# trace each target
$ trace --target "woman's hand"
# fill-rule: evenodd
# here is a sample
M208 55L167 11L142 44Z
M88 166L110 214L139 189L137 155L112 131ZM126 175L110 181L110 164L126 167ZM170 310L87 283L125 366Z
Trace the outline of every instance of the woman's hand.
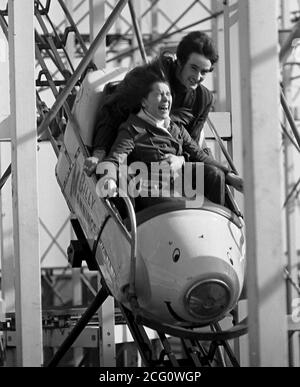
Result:
M96 192L98 196L102 198L109 197L115 197L117 194L117 185L115 180L111 178L102 178L97 182L96 187Z
M97 166L99 162L99 158L94 156L92 156L87 158L86 157L84 164L84 170L88 176L91 176L96 170Z
M237 190L240 192L243 192L244 188L244 184L243 179L239 176L232 173L228 173L226 176L226 183L232 186Z
M184 156L178 156L171 154L166 154L164 160L163 158L163 162L167 162L171 170L171 171L174 175L176 177L178 171L181 169L185 162Z

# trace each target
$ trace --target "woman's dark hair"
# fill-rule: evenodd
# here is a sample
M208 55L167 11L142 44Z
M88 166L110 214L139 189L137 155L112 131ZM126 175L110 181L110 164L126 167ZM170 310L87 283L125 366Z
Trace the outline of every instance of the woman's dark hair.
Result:
M195 31L186 35L180 42L177 48L177 58L183 67L187 61L192 53L196 53L200 54L204 56L211 61L212 65L218 61L219 57L216 49L211 38L205 33L200 31Z
M168 83L167 79L157 62L148 64L136 67L127 73L124 79L118 84L110 95L107 95L105 101L97 113L96 125L94 135L94 146L108 151L114 141L118 129L121 123L125 122L131 113L136 114L141 108L142 100L151 92L153 84L157 82L163 82Z
M157 65L153 63L136 67L127 73L124 79L118 85L115 91L107 101L105 104L107 106L111 105L120 109L120 114L136 113L140 110L142 101L151 91L153 84L157 82L168 82L163 73Z

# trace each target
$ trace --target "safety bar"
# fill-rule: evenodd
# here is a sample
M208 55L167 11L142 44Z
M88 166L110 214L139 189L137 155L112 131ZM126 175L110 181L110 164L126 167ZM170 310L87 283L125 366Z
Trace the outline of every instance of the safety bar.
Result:
M218 142L221 149L230 167L234 173L238 174L237 170L229 153L225 147L220 136L219 135L215 127L209 117L208 116L207 120L209 127L211 130L214 136Z
M215 127L209 117L208 116L207 120L209 127L211 130L221 149L227 161L234 173L238 174L238 172L229 153L225 147L222 140L217 131ZM236 213L239 217L243 217L242 213L239 208L228 186L226 186L226 191L229 198L233 206Z

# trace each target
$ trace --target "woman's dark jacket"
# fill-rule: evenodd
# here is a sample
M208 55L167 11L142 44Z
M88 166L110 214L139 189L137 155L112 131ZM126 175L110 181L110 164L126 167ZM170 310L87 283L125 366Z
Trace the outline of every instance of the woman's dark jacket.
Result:
M207 164L213 165L221 169L225 174L228 173L228 169L206 154L191 137L185 129L176 125L171 121L168 132L154 126L139 117L135 115L131 114L125 123L121 125L116 139L108 155L103 162L111 162L118 166L120 158L131 155L128 161L141 161L145 163L155 162L163 160L166 154L172 154L178 156L184 156L186 161L203 162Z

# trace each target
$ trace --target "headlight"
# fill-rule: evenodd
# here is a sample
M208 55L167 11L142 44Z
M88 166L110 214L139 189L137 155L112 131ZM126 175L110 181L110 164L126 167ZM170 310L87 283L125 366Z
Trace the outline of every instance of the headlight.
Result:
M201 320L205 320L216 319L223 316L230 303L231 297L231 293L229 288L227 284L220 280L214 279L210 279L196 284L192 288L187 291L185 298L185 302L187 311L193 316Z

